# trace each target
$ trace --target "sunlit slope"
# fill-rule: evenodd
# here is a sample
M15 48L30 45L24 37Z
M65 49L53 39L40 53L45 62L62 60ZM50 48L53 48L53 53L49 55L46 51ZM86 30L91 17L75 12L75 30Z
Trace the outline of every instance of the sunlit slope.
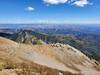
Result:
M87 74L92 72L98 75L100 74L100 72L95 70L98 70L94 67L98 65L94 63L95 62L91 60L86 56L82 53L76 49L68 45L58 44L41 45L31 45L19 44L10 40L0 37L0 61L10 61L16 63L28 62L32 62L39 65L51 68L52 69L57 69L57 70L69 72L73 74L83 73L85 75L89 75Z

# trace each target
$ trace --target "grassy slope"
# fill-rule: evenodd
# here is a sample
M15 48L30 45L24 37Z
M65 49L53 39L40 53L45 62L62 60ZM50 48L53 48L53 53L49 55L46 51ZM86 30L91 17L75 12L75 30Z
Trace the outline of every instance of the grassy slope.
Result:
M7 66L1 66L4 68L11 68L9 69L15 68L15 69L19 67L17 66L21 67L22 70L24 67L26 72L27 69L27 72L32 72L34 69L35 71L40 73L40 75L46 75L45 72L49 74L47 75L60 75L57 73L61 72L66 75L75 75L71 73L74 69L74 72L80 72L81 69L80 69L73 64L78 64L79 66L79 64L85 67L88 66L87 68L91 68L96 69L92 67L95 66L92 64L95 64L90 62L93 62L89 59L83 54L77 50L72 47L71 47L68 45L58 45L60 44L56 45L28 45L18 44L14 42L7 39L1 38L0 36L0 60L6 64L3 64ZM86 60L89 63L85 63ZM63 70L65 66L65 68L67 69ZM64 66L63 67L63 68L60 67ZM25 72L21 72L24 73L25 73ZM56 63L56 67L55 65ZM30 68L27 68L28 67Z

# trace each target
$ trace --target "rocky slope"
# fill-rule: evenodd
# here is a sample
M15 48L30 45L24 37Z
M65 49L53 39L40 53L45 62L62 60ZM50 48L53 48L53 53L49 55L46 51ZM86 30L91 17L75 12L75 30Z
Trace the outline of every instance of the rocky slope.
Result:
M10 73L14 73L14 75L91 75L100 75L100 65L97 61L93 60L91 60L86 56L82 53L76 49L68 45L60 44L55 44L33 45L19 44L10 40L0 37L0 66L1 72L0 70L0 75L13 75Z

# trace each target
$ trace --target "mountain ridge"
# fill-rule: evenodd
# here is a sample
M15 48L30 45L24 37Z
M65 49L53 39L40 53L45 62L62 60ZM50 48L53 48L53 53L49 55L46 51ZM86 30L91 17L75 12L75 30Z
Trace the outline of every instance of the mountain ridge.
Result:
M82 70L81 66L82 67L84 68L87 69L85 68L86 66L88 70L89 69L96 73L98 73L97 75L99 75L99 72L100 71L96 71L95 65L97 67L95 63L82 53L76 49L68 45L58 44L60 43L56 44L40 45L33 45L23 44L19 44L10 40L0 37L0 40L4 42L3 45L1 41L0 44L1 42L0 49L0 53L2 54L0 58L5 59L6 59L5 54L6 52L6 57L7 55L9 59L14 62L15 61L19 63L23 62L24 61L22 59L26 60L24 62L28 62L31 61L31 62L39 64L43 66L43 65L47 67L59 70L62 70L64 72L68 72L73 74L74 75L83 73L84 75L89 75L86 72L84 74L84 69ZM81 67L79 67L76 66L79 65L79 63ZM66 73L65 75L67 75Z

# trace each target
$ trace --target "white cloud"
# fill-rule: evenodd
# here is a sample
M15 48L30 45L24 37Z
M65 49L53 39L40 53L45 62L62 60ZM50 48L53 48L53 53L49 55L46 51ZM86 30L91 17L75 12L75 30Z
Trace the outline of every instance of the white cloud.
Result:
M79 6L80 7L84 7L86 5L90 4L88 0L43 0L45 3L50 4L62 4L67 3L73 5Z
M45 3L50 4L62 4L67 2L69 0L43 0Z
M79 1L75 1L73 4L80 7L84 7L84 6L89 4L90 3L86 0L78 0Z
M29 6L25 9L28 11L34 11L35 9L33 7Z

